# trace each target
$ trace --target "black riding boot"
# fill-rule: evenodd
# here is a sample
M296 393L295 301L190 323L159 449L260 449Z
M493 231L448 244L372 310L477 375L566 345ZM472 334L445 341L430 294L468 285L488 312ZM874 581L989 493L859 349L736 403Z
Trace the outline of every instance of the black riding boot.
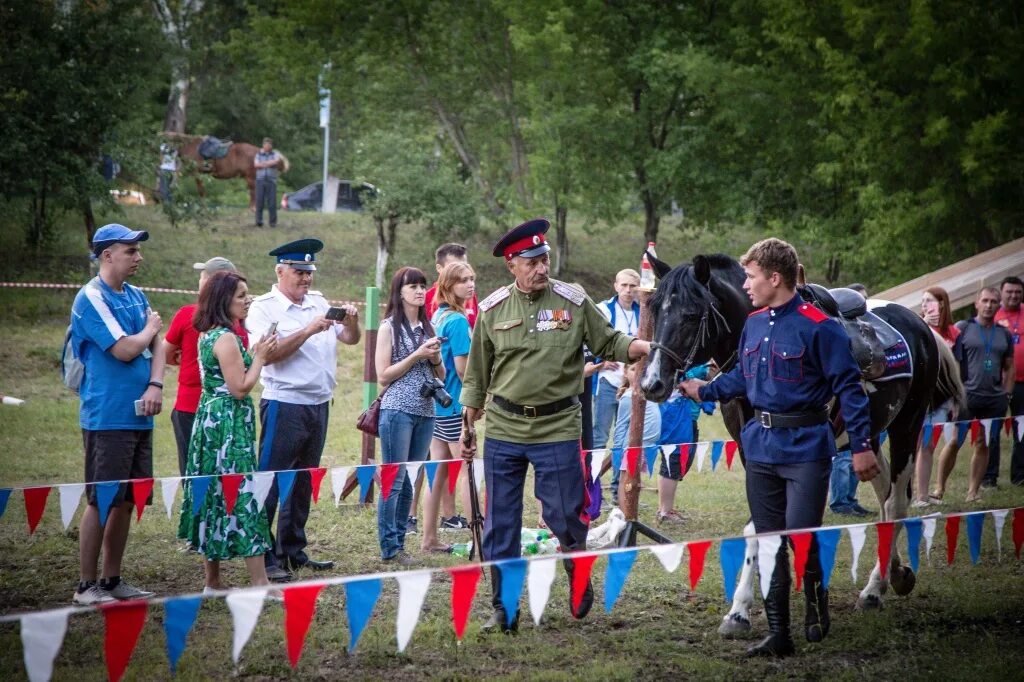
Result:
M765 600L765 611L770 633L763 641L747 650L747 656L768 656L781 657L791 655L796 651L790 633L790 615L789 592L791 581L789 570L787 545L783 543L777 555L775 568L771 577L768 594Z
M828 599L830 594L823 584L823 573L820 562L816 537L811 543L804 575L804 589L806 600L805 633L808 642L822 642L828 634L830 627L830 620Z
M518 632L519 616L518 609L510 625L507 621L507 613L501 599L501 583L502 578L500 569L496 566L491 566L490 571L492 586L492 604L494 611L492 615L482 626L482 630L486 633L494 631L499 631L506 634Z
M572 602L573 586L575 565L572 559L563 559L563 565L569 579L570 597L569 605L571 615L577 619L583 619L589 612L593 604L594 596L592 581L589 580L581 599L580 605L578 610L574 610Z

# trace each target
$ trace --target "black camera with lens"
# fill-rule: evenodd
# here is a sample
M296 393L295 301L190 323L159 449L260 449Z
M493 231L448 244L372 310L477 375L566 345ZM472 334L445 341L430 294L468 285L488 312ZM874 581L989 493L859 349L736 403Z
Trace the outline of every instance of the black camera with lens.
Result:
M446 408L450 406L453 400L450 394L445 390L443 381L436 377L432 377L431 379L424 381L420 388L420 395L424 398L430 397L437 401L442 407Z

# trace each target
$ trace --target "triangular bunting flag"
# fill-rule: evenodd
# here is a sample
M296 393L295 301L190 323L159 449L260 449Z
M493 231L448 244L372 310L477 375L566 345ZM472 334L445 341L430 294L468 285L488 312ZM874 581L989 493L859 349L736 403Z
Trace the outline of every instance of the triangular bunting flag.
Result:
M571 589L571 609L573 613L577 612L582 601L583 595L589 582L593 565L598 555L585 555L571 558L574 566Z
M51 486L42 486L38 487L29 487L23 489L26 512L30 535L34 533L39 522L43 514L48 496L51 490ZM116 490L117 483L115 481L114 485Z
M1003 430L1005 435L1012 438L1012 434L1014 419L1015 418L1011 416L1007 416L1003 422Z
M794 573L796 577L795 584L795 590L799 592L801 588L810 546L813 535L809 532L804 533L793 533L789 537L793 544L793 549Z
M378 578L348 582L344 584L346 596L346 608L351 632L348 652L353 652L379 598L382 590L382 580Z
M1015 549L1015 554L1018 561L1021 557L1021 549L1024 542L1024 508L1015 508L1013 512L1012 537Z
M689 582L691 592L695 590L698 583L702 576L704 569L706 554L711 545L711 541L702 541L700 542L689 542L686 546L689 557ZM732 583L735 584L735 577Z
M1024 415L1020 415L1015 417L1016 425L1016 439L1018 442L1024 440Z
M612 468L617 471L621 470L621 464L624 452L623 448L611 448L612 458Z
M402 463L385 463L380 466L380 470L381 488L380 492L382 500L387 501L392 493L395 481Z
M758 538L758 558L759 580L763 598L766 599L770 588L770 584L772 576L777 566L777 562L776 558L782 543L782 537L779 535L766 535ZM789 570L787 566L784 570Z
M447 471L448 475L448 494L454 494L458 480L458 478L462 465L462 459L457 459L449 462Z
M327 472L326 467L309 468L309 472L311 483L311 489L312 499L314 503L318 503L319 499L322 482Z
M423 466L424 462L423 460L417 460L413 461L407 461L405 464L405 469L407 477L411 484L415 486Z
M653 477L655 463L659 450L658 446L649 446L644 448L644 460L649 477Z
M738 447L738 442L734 440L730 440L725 443L725 450L727 469L731 470L733 459Z
M732 602L734 594L737 578L744 561L745 547L745 538L730 538L722 540L720 548L720 559L724 583L726 601ZM691 576L691 584L694 581Z
M942 429L943 437L944 441L948 444L953 442L956 437L955 433L956 425L951 422L947 422L942 425Z
M640 447L627 447L625 450L625 455L628 474L632 477L637 476L639 460L641 449Z
M952 565L954 561L956 552L960 528L961 517L960 515L946 517L946 523L945 527L947 540L947 564Z
M606 454L607 450L605 448L591 451L591 472L590 470L591 481L597 481L599 478Z
M273 484L275 479L273 471L252 472L253 496L257 504L258 509L263 510L266 499Z
M604 603L606 612L610 613L621 591L637 557L637 550L633 549L625 551L609 553L605 579L605 598Z
M67 484L59 486L59 499L61 510L61 517L64 530L68 529L76 512L85 489L85 485L81 483Z
M998 429L993 429L993 422L997 420L993 418L988 418L981 421L984 438L983 442L987 445L991 446L993 433L994 431L996 436L998 439Z
M31 682L47 682L51 679L53 671L53 662L62 645L66 633L68 617L73 608L64 608L56 610L25 614L20 617L20 633L23 646L23 654L26 671Z
M200 512L203 504L213 476L197 476L190 479L189 483L192 493L192 514L197 516Z
M161 488L162 498L168 518L171 518L174 508L175 495L181 481L180 477L161 478Z
M857 584L857 571L859 562L859 558L865 542L866 532L866 527L862 525L860 526L852 526L846 529L850 536L852 547L852 556L851 573L852 579L855 585Z
M396 624L397 632L398 652L400 653L404 651L420 618L422 608L431 580L431 574L427 572L418 573L402 573L395 577L399 587L399 601Z
M711 445L711 451L710 458L712 467L712 471L715 471L722 454L724 446L724 441L713 441Z
M992 510L995 530L995 534L997 545L997 558L1001 561L1001 538L1006 518L1009 510L1003 509L1001 510Z
M972 564L977 565L980 558L982 533L984 520L987 512L976 512L967 516L967 526L969 546L969 551Z
M447 569L452 578L451 593L451 609L454 629L458 640L462 639L470 610L482 572L478 564Z
M143 479L134 479L132 482L132 497L136 509L137 523L140 522L147 502L151 495L154 484L153 478L145 478Z
M501 574L500 598L506 614L506 625L510 626L519 609L519 601L523 588L527 567L527 560L520 558L501 561L496 564Z
M933 539L936 527L936 519L933 515L926 517L921 517L923 533L926 543L926 560L930 561L930 552L932 547Z
M539 624L550 595L550 589L555 576L556 564L556 559L551 557L529 560L528 565L528 585L530 610L536 626Z
M483 459L478 458L474 458L471 463L472 471L478 490L484 488L484 478L485 472Z
M110 602L99 606L103 612L106 624L104 648L109 681L118 682L122 676L137 644L139 635L145 623L148 606L145 600L130 600L132 601Z
M166 640L166 645L170 668L172 675L176 673L177 663L186 646L186 639L195 622L202 599L198 597L182 597L167 600L164 604L165 614L164 628Z
M7 505L9 499L12 492L12 488L0 488L0 519L5 512Z
M356 474L360 489L360 502L365 503L367 499L373 479L376 467L372 465L361 465L356 468Z
M324 584L316 584L284 588L285 630L288 657L292 669L296 667L300 659L304 645L304 641L315 612L317 596L325 588Z
M696 444L696 464L698 473L702 472L707 455L710 448L710 442L700 442Z
M937 424L932 427L931 440L930 446L933 450L937 445L942 435L942 424Z
M437 469L440 462L431 460L423 462L423 467L427 479L428 487L432 490Z
M221 474L221 482L226 515L233 515L239 492L239 489L244 479L244 474L233 473L231 474Z
M293 470L284 470L276 472L277 479L279 507L283 507L287 500L293 488L297 472Z
M957 434L957 445L962 447L971 428L971 423L968 421L956 422Z
M884 581L887 577L891 555L894 529L894 522L888 521L875 523L878 537L877 554L879 563L880 575Z
M821 566L823 578L822 584L825 589L828 589L832 573L834 569L838 545L841 535L841 529L826 529L814 531L816 537L819 553L819 562Z
M665 570L670 573L674 572L680 564L685 545L677 543L674 544L651 545L650 550L657 558Z
M689 473L690 468L691 444L679 444L679 463L681 476L685 477L685 475Z
M118 491L120 484L116 481L109 481L94 484L95 496L98 512L100 525L105 526L108 514L114 498Z
M678 446L674 444L662 444L660 447L662 458L669 476L672 476L671 456L676 450Z
M976 418L971 420L969 425L970 433L970 441L972 445L976 444L980 435L981 429L981 424L979 419Z
M903 523L907 536L908 555L912 569L916 574L919 570L919 563L920 543L922 535L922 522L920 518L906 518Z
M331 483L336 507L340 505L340 499L349 475L350 467L335 467L331 469Z
M233 661L237 665L242 650L250 638L264 604L266 590L244 590L230 593L225 599L232 615L234 629L232 653Z
M887 431L882 431L879 436L879 446L884 445L888 437L888 435Z

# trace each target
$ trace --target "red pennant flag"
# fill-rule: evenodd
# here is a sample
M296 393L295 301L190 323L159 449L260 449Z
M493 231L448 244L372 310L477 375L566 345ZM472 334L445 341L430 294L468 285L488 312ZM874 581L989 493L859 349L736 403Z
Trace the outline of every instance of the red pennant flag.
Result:
M1014 417L1011 416L1004 419L1003 426L1006 437L1011 435L1014 422Z
M314 502L318 504L321 484L327 472L327 468L323 467L311 468L310 473L312 492L312 498Z
M794 549L794 566L796 578L795 585L795 591L800 591L808 557L809 550L813 534L809 533L796 533L789 536L793 543Z
M1016 558L1019 560L1021 557L1021 550L1024 543L1024 508L1014 508L1013 525L1013 532L1012 536L1015 547Z
M711 541L704 541L702 542L693 542L686 545L689 556L689 578L691 591L694 591L703 573L706 554L711 545Z
M979 437L981 429L981 422L976 418L971 421L970 426L970 441L972 445L976 443Z
M454 494L462 464L462 459L458 459L449 462L447 471L448 475L448 494Z
M942 433L942 424L936 424L932 426L931 443L931 448L934 450L940 440Z
M301 656L305 638L315 612L316 600L320 592L324 589L325 585L319 585L298 586L284 589L285 624L287 651L291 667L295 668Z
M689 469L687 465L689 461L690 449L691 448L690 444L679 444L679 448L680 458L679 458L681 473L681 477L685 477L686 473L688 473Z
M478 563L467 566L447 569L452 578L451 595L451 604L454 629L458 640L462 639L470 610L482 572Z
M591 575L593 565L597 558L596 554L573 558L574 569L571 590L572 612L576 613L579 608L585 591Z
M879 522L875 524L878 537L878 543L877 552L881 578L886 579L891 556L893 533L894 535L894 522Z
M639 456L641 451L641 447L627 447L625 451L627 463L627 469L630 476L636 476L637 472Z
M244 474L222 474L221 478L226 514L229 516L233 514L237 500L240 487L244 479Z
M947 552L947 564L952 565L954 561L956 552L961 520L961 516L948 516L946 520Z
M726 441L725 445L725 449L727 469L731 470L734 455L738 448L738 441Z
M103 612L106 626L104 648L109 680L117 682L121 679L138 641L139 636L146 620L148 605L143 599L117 602L110 602L99 606Z
M154 485L153 478L145 478L143 479L136 479L132 480L133 501L136 508L137 519L137 523L141 521L141 517L143 514L146 503L150 496Z
M23 489L26 511L30 534L34 533L44 511L48 495L51 489L48 485L44 487L32 487Z
M400 467L404 465L400 463L388 463L381 465L381 494L384 501L388 499L392 491L392 488Z

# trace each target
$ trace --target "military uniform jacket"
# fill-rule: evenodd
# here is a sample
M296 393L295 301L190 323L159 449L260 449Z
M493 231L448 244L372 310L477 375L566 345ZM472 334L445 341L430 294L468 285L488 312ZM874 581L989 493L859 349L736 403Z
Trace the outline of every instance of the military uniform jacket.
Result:
M821 410L834 395L838 398L854 453L870 449L870 417L867 397L860 382L860 373L851 353L849 340L841 326L795 295L790 301L774 309L766 307L751 314L744 327L739 346L739 361L731 371L720 376L700 390L701 400L726 400L742 395L746 396L754 408L771 413L795 413ZM747 460L775 464L803 462L833 457L836 452L834 438L829 424L787 428L767 428L754 418L744 426L741 438Z
M489 393L521 405L542 406L583 392L583 347L585 343L597 356L618 361L628 361L628 348L633 338L613 329L594 303L577 287L552 279L543 291L526 294L511 284L497 290L480 303L478 320L475 326L460 400L464 406L482 408ZM582 426L581 407L577 405L552 415L532 418L510 413L490 402L487 407L487 437L522 443L545 443L580 439Z

